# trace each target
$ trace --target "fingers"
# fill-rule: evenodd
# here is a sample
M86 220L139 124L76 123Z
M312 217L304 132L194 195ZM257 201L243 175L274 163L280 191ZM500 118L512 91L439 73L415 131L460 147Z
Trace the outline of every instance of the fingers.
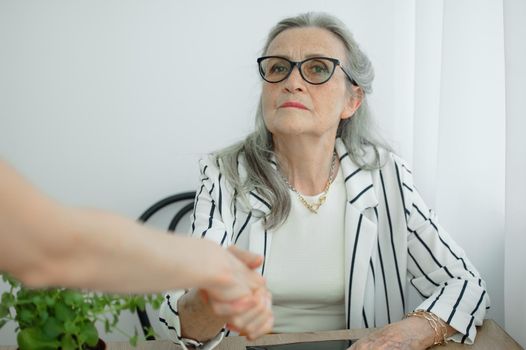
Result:
M248 286L251 290L254 290L265 286L266 282L265 278L261 276L258 272L251 270L247 272L248 276L244 276L243 278L245 278Z
M269 310L266 300L266 296L258 296L254 298L255 302L253 306L245 312L235 315L230 323L232 325L239 330L247 330L247 326L252 323L259 323L253 321L257 321L258 317L263 314Z
M229 252L251 269L255 269L261 265L263 261L263 257L260 255L256 254L243 250L240 249L233 245L232 245L228 247Z
M248 270L245 272L239 272L235 274L228 284L218 285L204 288L207 292L208 296L218 302L229 303L233 303L251 295L256 290L260 288L265 288L265 281L263 277L254 271Z
M262 260L262 257L239 249L231 246L227 251L223 249L221 251L223 255L224 262L221 266L222 272L214 282L204 287L210 297L213 297L216 301L225 302L231 302L249 295L255 290L265 286L265 279L256 271L247 265L258 267Z
M255 332L255 333L248 336L248 339L252 341L264 335L272 332L273 327L274 323L274 319L272 315L266 322L260 329L260 330Z
M271 332L274 324L274 319L272 315L264 316L259 317L246 327L245 333L248 340L252 341L262 336Z
M256 299L253 295L250 295L231 302L213 299L214 298L209 298L209 302L211 307L213 311L216 315L226 317L230 317L241 314L248 311L255 307L258 303Z
M257 304L248 311L233 316L229 321L229 328L245 334L249 340L252 340L271 331L273 324L273 319L271 307L272 303L270 293L265 290L259 290L256 294Z
M222 282L202 289L201 299L208 304L215 315L227 321L229 328L245 334L248 339L252 340L271 331L274 323L271 306L271 294L267 291L265 280L255 269L261 265L264 257L230 246L228 250L228 264L230 271Z
M245 270L244 275L240 277L245 280L251 290L253 290L265 285L265 281L263 277L258 273L254 270L262 264L264 260L262 256L240 249L233 245L228 248L228 250L231 254L246 266L249 270Z
M271 331L273 326L272 306L271 295L265 288L259 288L249 296L232 302L225 302L216 300L212 297L208 296L209 303L214 314L227 320L227 328L246 335L249 340L252 340Z

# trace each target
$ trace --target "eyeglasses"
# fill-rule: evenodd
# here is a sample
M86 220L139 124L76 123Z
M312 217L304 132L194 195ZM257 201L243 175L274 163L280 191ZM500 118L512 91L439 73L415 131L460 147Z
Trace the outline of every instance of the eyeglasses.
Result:
M319 85L328 81L332 76L337 66L339 66L353 85L358 86L356 82L342 66L338 59L326 57L314 57L306 59L302 61L292 61L286 58L278 56L264 56L257 59L260 74L263 79L270 83L278 83L288 78L295 66L298 67L301 77L307 82L314 85Z

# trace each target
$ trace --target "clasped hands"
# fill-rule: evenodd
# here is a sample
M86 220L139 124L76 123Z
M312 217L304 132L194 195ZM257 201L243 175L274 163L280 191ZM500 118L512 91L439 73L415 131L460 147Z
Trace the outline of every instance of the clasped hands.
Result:
M232 264L235 273L230 275L222 284L199 289L199 293L203 301L208 304L217 316L223 318L227 328L246 336L249 340L253 340L267 333L271 332L274 320L271 309L272 305L271 294L267 289L265 280L256 270L263 262L263 257L237 248L231 245L227 250L234 256Z

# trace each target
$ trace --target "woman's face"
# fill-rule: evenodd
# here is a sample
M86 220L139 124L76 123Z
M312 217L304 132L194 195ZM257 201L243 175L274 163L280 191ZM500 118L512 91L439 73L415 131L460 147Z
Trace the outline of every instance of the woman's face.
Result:
M334 139L340 120L349 118L359 106L361 100L352 97L346 85L347 78L341 69L336 67L333 75L326 83L319 85L313 85L303 80L296 66L288 78L278 83L263 82L262 97L262 110L265 123L269 131L275 136L284 136L301 135L317 137L327 136ZM289 29L279 34L271 43L266 53L267 56L281 56L293 61L301 61L312 56L321 56L340 59L340 62L345 62L345 49L343 43L333 33L321 28L307 27Z

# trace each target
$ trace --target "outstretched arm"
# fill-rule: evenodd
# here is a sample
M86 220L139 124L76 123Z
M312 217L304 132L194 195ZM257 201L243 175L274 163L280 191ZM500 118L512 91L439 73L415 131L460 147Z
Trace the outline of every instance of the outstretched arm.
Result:
M209 241L169 235L143 226L120 216L100 211L65 207L42 194L19 175L5 162L0 160L0 270L10 273L27 285L34 287L58 286L95 289L108 292L142 293L189 287L209 288L213 286L227 291L232 299L244 296L264 283L262 278L226 250Z

